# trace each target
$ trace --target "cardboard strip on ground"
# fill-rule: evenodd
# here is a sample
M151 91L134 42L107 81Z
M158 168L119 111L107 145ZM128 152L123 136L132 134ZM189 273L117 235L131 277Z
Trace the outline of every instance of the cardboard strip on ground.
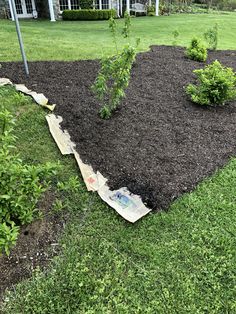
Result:
M65 131L65 132L61 129L60 124L62 122L62 118L53 114L51 114L46 116L46 120L47 120L50 132L56 143L60 151L63 155L70 154L74 154L73 148L75 145L71 140L69 135L68 132Z
M100 172L95 173L93 169L90 165L83 163L78 152L75 150L73 141L71 142L69 134L66 131L63 132L59 124L62 122L62 117L51 114L46 116L48 123L50 131L61 152L66 153L66 148L70 147L67 153L71 153L71 147L85 183L88 191L96 191L99 195L107 204L113 208L124 218L128 221L133 223L141 218L151 211L151 210L144 205L140 197L131 193L124 187L114 191L110 190L109 186L106 184L107 180ZM65 132L69 135L66 136L65 137Z
M12 85L12 83L9 79L5 78L0 78L0 86L8 85Z
M9 79L5 78L0 78L0 86L9 85L14 85L14 86L18 92L19 91L25 94L29 95L34 99L36 103L44 107L45 107L51 111L53 111L56 105L55 104L51 105L48 104L48 99L41 93L37 93L28 89L25 85L21 84L13 84Z
M28 89L25 85L21 84L15 84L15 89L23 93L31 96L35 101L38 104L49 109L49 110L53 111L56 105L55 104L51 105L48 104L48 99L41 93L37 93Z
M132 223L136 222L138 220L150 212L151 210L144 205L140 197L129 192L125 187L121 188L118 190L111 191L107 185L102 186L98 191L99 196L110 206L116 210L120 215L128 221Z

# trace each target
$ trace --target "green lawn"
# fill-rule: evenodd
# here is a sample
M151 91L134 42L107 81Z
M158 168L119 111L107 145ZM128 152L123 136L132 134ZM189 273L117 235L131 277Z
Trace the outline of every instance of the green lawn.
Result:
M80 189L60 196L70 215L70 220L60 241L61 249L60 255L52 261L47 273L37 270L31 279L18 285L7 297L1 313L6 314L55 314L112 313L202 314L236 313L236 273L235 269L236 257L236 159L232 159L226 167L198 186L194 192L185 195L174 203L166 213L150 214L134 225L126 222L112 209L105 205L95 194L87 192L80 176ZM30 59L64 59L94 58L100 56L98 49L102 40L105 52L109 53L109 35L106 35L107 23L103 22L61 23L53 23L37 21L22 22L27 51L30 37L45 50L40 51L34 47L29 51ZM27 97L20 97L11 87L1 87L0 92L0 104L6 107L14 113L17 119L15 132L18 138L18 150L23 160L30 163L60 160L62 167L57 180L65 180L79 173L72 156L61 156L49 133L45 118L46 111L36 105ZM143 49L154 43L171 43L170 32L178 27L181 34L181 44L185 45L192 36L195 30L199 32L218 20L221 31L219 48L236 49L236 42L233 38L236 26L235 15L185 15L155 18L138 18L133 20L137 36L143 34ZM0 21L1 27L0 40L8 47L0 50L3 60L16 60L20 58L15 53L14 36L9 36L9 32L15 32L12 22ZM47 28L47 36L39 33ZM52 35L56 49L52 49ZM73 34L66 31L74 29ZM88 44L95 40L94 46ZM65 45L67 39L71 46ZM71 35L66 39L66 33Z
M102 55L111 54L114 50L110 35L108 31L108 21L94 21L86 22L82 21L70 22L55 22L35 20L31 21L20 21L27 56L29 60L65 60L88 59L101 58ZM236 49L236 13L216 14L206 14L178 15L154 17L141 17L132 19L132 37L136 38L141 37L140 50L147 50L150 45L157 44L171 45L173 41L172 31L178 30L180 34L177 45L187 46L194 35L202 36L206 29L218 22L219 28L219 49ZM0 55L0 61L15 61L21 59L15 30L15 26L13 22L4 20L0 20L0 40L1 44ZM123 20L118 20L119 26L123 25Z

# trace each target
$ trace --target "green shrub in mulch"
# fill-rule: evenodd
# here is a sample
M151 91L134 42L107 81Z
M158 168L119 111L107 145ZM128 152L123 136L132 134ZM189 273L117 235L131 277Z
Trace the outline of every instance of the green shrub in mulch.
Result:
M200 39L196 38L193 38L189 47L187 48L186 53L187 57L192 60L203 62L205 62L207 58L207 50L203 43L202 43Z
M189 84L186 89L187 94L191 96L192 101L201 105L222 105L232 100L236 99L236 74L232 68L228 68L221 65L219 61L215 60L213 63L207 66L203 69L194 70L194 72L197 76L198 80L198 85Z

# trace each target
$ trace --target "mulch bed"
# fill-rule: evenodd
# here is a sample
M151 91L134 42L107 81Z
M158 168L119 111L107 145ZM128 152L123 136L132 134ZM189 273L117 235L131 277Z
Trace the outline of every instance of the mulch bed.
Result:
M3 63L0 72L0 77L7 77L16 83L24 83L29 88L45 94L51 102L57 104L55 113L62 116L64 120L63 125L69 132L84 162L91 164L95 170L99 170L104 176L108 178L110 187L114 189L127 186L130 191L140 195L145 203L154 210L166 209L173 200L187 191L191 191L199 182L227 163L230 156L236 155L236 102L220 108L210 107L206 108L193 104L185 94L185 86L191 82L195 82L195 77L191 72L197 68L202 68L205 64L188 60L184 55L184 49L179 47L153 46L149 52L139 54L133 68L131 81L127 91L127 95L120 107L110 120L101 120L98 115L99 105L90 89L94 81L99 68L99 61L55 62L33 62L29 64L30 78L25 78L21 63ZM209 51L208 64L217 58L224 65L232 67L236 70L236 51Z

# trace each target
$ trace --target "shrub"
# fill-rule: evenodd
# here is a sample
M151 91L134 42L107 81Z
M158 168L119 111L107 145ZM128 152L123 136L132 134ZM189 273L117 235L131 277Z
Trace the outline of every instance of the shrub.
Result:
M218 26L216 23L213 28L209 28L204 34L204 37L207 42L208 42L209 48L214 49L212 50L216 50L218 42Z
M190 59L197 61L205 62L207 58L207 51L206 47L202 44L201 40L197 38L193 38L189 47L187 48L186 53L187 57Z
M236 74L232 68L223 67L216 59L213 63L205 67L204 69L194 70L194 72L197 76L199 83L198 85L189 84L186 89L187 94L191 96L191 100L196 103L203 105L219 105L224 104L229 101L236 99Z
M136 56L136 47L133 47L130 44L124 47L121 52L118 52L117 41L117 26L115 21L112 17L109 22L109 27L112 35L116 50L116 55L112 57L108 57L103 59L101 63L101 68L95 81L92 87L93 92L101 103L102 106L99 112L102 119L106 119L110 118L112 113L117 107L123 97L125 97L125 89L129 86L130 75L131 69ZM130 38L130 30L131 22L129 14L125 11L124 20L124 27L122 31L123 38ZM139 40L136 41L136 46L139 44Z
M82 10L65 10L63 11L62 16L63 20L96 20L100 19L103 20L107 20L112 17L116 17L116 12L114 9L104 10L84 9L80 9Z
M21 225L32 221L36 214L36 206L39 199L48 186L50 177L56 171L56 166L50 163L43 165L33 166L24 164L17 154L13 153L15 138L13 132L14 121L12 115L6 110L2 109L0 112L0 127L1 131L0 138L0 252L4 251L9 255L10 248L15 244L18 234L20 228L16 225Z
M155 16L155 6L153 5L147 7L147 12L148 16ZM154 15L151 14L154 13Z

